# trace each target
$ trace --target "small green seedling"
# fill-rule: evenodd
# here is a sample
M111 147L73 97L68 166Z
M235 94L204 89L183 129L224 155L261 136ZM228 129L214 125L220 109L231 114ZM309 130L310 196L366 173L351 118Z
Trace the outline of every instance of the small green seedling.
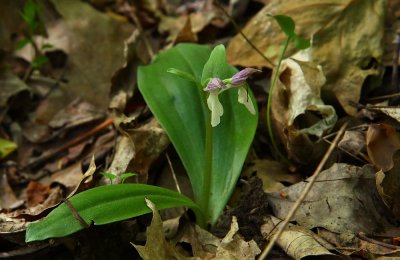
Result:
M239 72L233 67L226 63L226 55L224 46L218 45L211 51L208 47L195 44L180 44L158 55L152 64L138 68L138 86L147 104L168 135L183 163L191 182L194 195L194 201L176 192L163 188L141 184L123 184L98 187L79 193L68 200L85 223L105 224L141 215L150 211L145 202L146 197L156 204L158 209L183 206L191 208L195 213L197 223L203 227L215 224L229 199L239 177L246 157L254 136L258 120L255 100L246 83L246 79L258 70L247 68ZM84 228L71 212L66 205L62 204L41 221L28 224L26 241L42 240L51 237L65 236ZM107 177L115 178L110 175L103 173Z
M104 172L100 173L100 174L109 179L110 183L113 184L113 180L117 178L117 176L111 173L107 172Z
M99 173L109 179L110 183L113 184L113 180L117 178L118 176L113 174L114 173L105 172L101 172L103 173ZM119 176L120 179L121 179L121 183L124 183L126 179L130 177L138 175L135 173L124 173Z
M28 31L20 41L16 44L16 49L23 49L26 45L30 44L33 48L35 52L34 60L32 60L31 67L34 69L39 69L40 67L48 62L48 58L44 55L43 56L43 51L53 47L51 44L45 43L38 47L33 38L34 34L41 27L43 27L43 25L39 18L40 10L40 6L33 0L27 0L24 5L21 15L28 26Z
M288 46L290 42L293 42L295 47L300 50L310 48L310 41L303 38L295 33L295 24L292 18L288 16L282 15L268 15L275 19L278 24L286 36L286 38L283 46L273 78L270 88L267 103L267 110L266 114L267 122L268 133L271 140L271 143L275 151L279 156L283 160L287 161L286 157L281 153L274 138L273 134L271 118L271 103L273 90L278 76L282 61L286 52Z

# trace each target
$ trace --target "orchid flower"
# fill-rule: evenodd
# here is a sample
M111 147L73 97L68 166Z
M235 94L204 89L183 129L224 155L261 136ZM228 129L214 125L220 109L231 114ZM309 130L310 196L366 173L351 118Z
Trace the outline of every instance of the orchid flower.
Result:
M211 124L213 127L217 126L220 122L220 118L223 114L223 109L222 105L219 100L218 95L227 89L232 88L238 88L238 102L244 105L251 114L255 115L256 113L252 100L248 97L248 93L245 84L248 77L252 74L256 72L260 72L261 71L256 69L250 68L245 68L234 75L228 79L222 80L218 78L212 78L208 83L204 91L208 91L209 95L207 99L207 103L208 107L211 111Z
M207 103L208 107L211 111L211 124L213 127L217 126L220 122L220 118L223 114L223 107L219 100L218 96L220 93L220 91L228 87L223 83L223 81L218 78L212 78L207 85L207 87L203 90L209 92L209 96L207 100Z

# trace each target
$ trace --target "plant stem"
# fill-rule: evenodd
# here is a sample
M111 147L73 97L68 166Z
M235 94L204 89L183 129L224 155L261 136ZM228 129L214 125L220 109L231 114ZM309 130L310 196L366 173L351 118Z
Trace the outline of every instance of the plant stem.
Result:
M201 208L203 212L204 216L202 223L199 223L201 227L205 228L209 219L209 201L211 197L210 190L211 192L212 170L213 147L212 145L213 143L212 137L213 135L213 129L211 125L211 112L207 111L206 125L205 148L205 168L203 186L202 198L202 203Z
M270 86L268 98L267 103L267 110L266 115L267 121L267 125L269 137L274 150L283 161L288 162L288 160L280 151L274 138L273 134L271 118L271 103L273 90L276 82L284 55L291 39L290 37L287 37L284 43L284 45L280 56L278 62L273 78L272 82Z

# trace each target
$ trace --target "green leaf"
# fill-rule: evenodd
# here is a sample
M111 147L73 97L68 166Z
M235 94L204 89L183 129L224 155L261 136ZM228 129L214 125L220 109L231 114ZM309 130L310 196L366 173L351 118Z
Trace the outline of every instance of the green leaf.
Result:
M41 47L42 50L49 49L49 48L53 48L54 46L53 45L48 43L44 43Z
M292 18L288 16L284 15L272 15L272 16L277 22L284 33L290 38L295 36L295 24Z
M25 38L21 39L21 40L17 42L16 46L16 50L19 50L23 48L32 41L28 38Z
M178 69L174 68L171 68L166 71L170 73L178 76L183 79L194 82L196 85L199 82L193 75L184 71L182 71Z
M306 49L310 47L311 43L310 45L310 40L308 40L300 36L296 35L293 38L294 43L295 47L296 48L300 50Z
M91 189L78 194L69 199L73 207L89 226L93 221L95 225L100 225L123 220L142 215L151 212L144 201L146 197L156 204L158 209L187 206L191 208L198 214L198 206L190 199L174 191L155 186L140 184L120 184L116 185L101 186ZM65 203L63 203L55 209L46 217L38 222L29 223L26 232L26 242L41 240L54 237L62 237L71 234L84 228L78 220L73 215L71 211Z
M99 173L109 179L111 182L116 178L117 178L117 176L111 173L105 172L101 172L103 173Z
M37 3L32 0L27 0L24 5L22 15L23 19L25 20L29 27L32 31L36 28L38 24L36 18L37 20L37 15L39 12L39 7Z
M1 138L0 139L0 159L4 158L15 150L17 149L17 144L11 141Z
M191 181L195 199L198 204L204 199L209 199L209 210L212 223L215 223L227 202L239 177L242 166L255 133L257 122L257 116L251 115L243 105L237 102L238 96L237 90L233 89L223 92L220 96L220 100L224 108L224 113L218 126L213 129L213 166L212 171L211 198L205 198L203 191L205 166L205 126L211 122L204 122L209 110L202 100L203 91L198 88L195 84L165 72L170 67L192 74L196 80L203 82L208 78L214 77L229 78L238 71L226 63L225 50L221 45L217 47L208 61L211 51L208 47L194 44L181 44L158 55L151 65L140 67L138 71L138 86L147 104L169 136L183 163ZM250 97L256 105L252 93ZM207 66L203 69L207 61Z
M41 66L45 64L49 61L47 57L43 55L38 55L40 56L35 57L31 64L32 68L37 69L41 67Z
M123 184L125 180L130 177L138 175L135 173L124 173L120 175L120 177L122 181Z

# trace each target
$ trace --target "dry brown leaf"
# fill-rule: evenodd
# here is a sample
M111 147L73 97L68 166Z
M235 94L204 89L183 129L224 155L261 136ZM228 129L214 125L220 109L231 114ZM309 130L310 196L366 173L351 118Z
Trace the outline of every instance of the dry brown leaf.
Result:
M46 26L49 36L48 42L57 48L59 48L69 55L67 67L64 78L68 79L68 84L62 86L61 88L74 96L81 97L100 108L107 109L109 102L110 80L115 71L121 67L125 61L123 49L124 40L127 39L132 32L133 28L129 23L124 23L116 20L107 15L96 10L87 3L75 0L58 0L52 1L57 11L61 14L62 19L47 23Z
M309 228L322 227L331 231L340 233L347 232L357 233L362 232L373 235L384 234L400 234L400 230L391 224L390 219L390 215L385 206L376 197L371 191L375 190L375 172L372 166L366 165L361 168L359 167L346 164L335 164L327 170L321 172L318 179L292 219L302 226ZM280 193L274 193L268 194L268 201L272 207L275 215L280 218L285 218L292 207L304 189L308 182L304 181L293 185L282 190L288 196L282 197Z
M383 41L385 0L368 0L364 1L352 0L311 0L301 1L293 0L283 1L275 0L263 8L247 25L243 31L254 45L258 47L265 55L276 63L281 51L281 47L285 37L280 29L271 17L267 17L266 13L289 15L295 20L297 34L313 39L312 52L312 61L322 65L327 81L324 90L331 92L335 95L341 105L348 114L355 115L357 109L351 104L359 101L361 87L366 77L370 75L377 75L378 71L373 68L367 69L373 60L381 61L383 53ZM227 50L228 62L246 67L253 66L271 66L262 58L241 38L238 34L230 43ZM291 46L288 50L287 55L292 55L294 51Z
M382 259L378 256L387 256L387 259L398 259L400 255L400 248L396 249L394 245L388 244L387 246L378 244L371 241L366 240L353 234L348 234L344 233L340 234L335 233L322 229L318 233L319 236L334 245L335 245L337 251L344 255L352 256L354 258L358 257L367 258L368 254L372 255L378 259ZM370 238L372 239L376 239L376 241L380 241L380 238ZM392 246L392 248L389 247Z
M161 127L157 121L154 117L150 122L136 129L130 129L125 131L130 135L134 143L136 155L131 169L129 169L133 171L147 176L148 171L157 158L158 159L161 153L167 148L170 143L170 141L165 131Z
M323 259L344 259L340 256L337 256L327 250L330 250L334 248L327 242L322 239L317 237L317 235L310 231L302 227L291 224L286 228L283 232L277 241L277 243L285 252L287 254L295 259L302 259L308 256L313 256L326 257ZM270 216L262 227L261 226L261 231L266 238L269 238L276 233L279 225L283 221L275 217Z
M345 131L345 132L342 138L338 144L338 147L354 155L358 155L360 152L364 150L366 146L365 141L365 134L359 131L349 130L350 131Z
M243 175L249 177L254 176L254 172L258 178L260 178L263 184L263 188L264 192L271 192L278 191L285 187L282 182L293 184L298 182L302 179L299 175L295 174L289 174L288 172L282 164L276 161L264 159L259 161L259 159L252 162L253 164L252 166L248 167L244 170Z
M394 166L392 169L385 173L383 171L379 171L376 176L376 187L379 194L382 200L392 213L394 217L398 220L400 220L400 202L398 198L400 197L400 152L396 152L393 158L394 162Z
M199 253L194 252L196 257L197 256L204 258L206 254L208 259L230 259L234 260L239 259L247 260L254 259L261 252L254 240L246 241L239 235L237 233L239 229L236 217L233 216L231 226L229 231L223 239L219 239L210 233L196 226L196 230L198 235L198 241L203 247L204 252ZM192 241L191 243L193 244L197 243Z
M134 158L136 153L135 150L135 146L133 140L128 136L122 135L117 142L115 149L114 157L109 168L108 168L106 172L108 172L116 176L119 176L127 171L129 165ZM118 183L122 181L118 177L115 181ZM106 178L105 178L107 183L111 182L112 181Z
M4 210L2 209L8 210L17 208L24 204L24 201L17 198L12 188L9 184L8 180L7 175L5 171L1 171L0 174L0 210Z
M148 207L152 210L153 214L153 218L150 226L148 227L146 232L147 236L147 240L145 246L136 245L132 243L132 244L136 249L139 253L142 258L146 260L159 259L175 259L177 260L195 259L190 257L186 257L180 254L174 245L173 245L165 239L163 228L163 224L161 220L160 216L154 204L149 199L145 199Z
M282 142L287 150L289 157L302 164L307 164L321 157L324 153L325 144L318 145L312 140L319 139L333 128L337 119L335 109L329 105L325 105L320 96L321 89L325 82L325 77L320 66L313 63L289 59L285 59L282 63L275 89L272 94L271 111L272 122Z
M373 124L368 127L366 138L366 142L368 154L369 157L374 166L378 169L380 169L385 172L389 170L393 167L393 156L396 151L400 149L400 140L396 132L395 128L389 125L385 124Z

